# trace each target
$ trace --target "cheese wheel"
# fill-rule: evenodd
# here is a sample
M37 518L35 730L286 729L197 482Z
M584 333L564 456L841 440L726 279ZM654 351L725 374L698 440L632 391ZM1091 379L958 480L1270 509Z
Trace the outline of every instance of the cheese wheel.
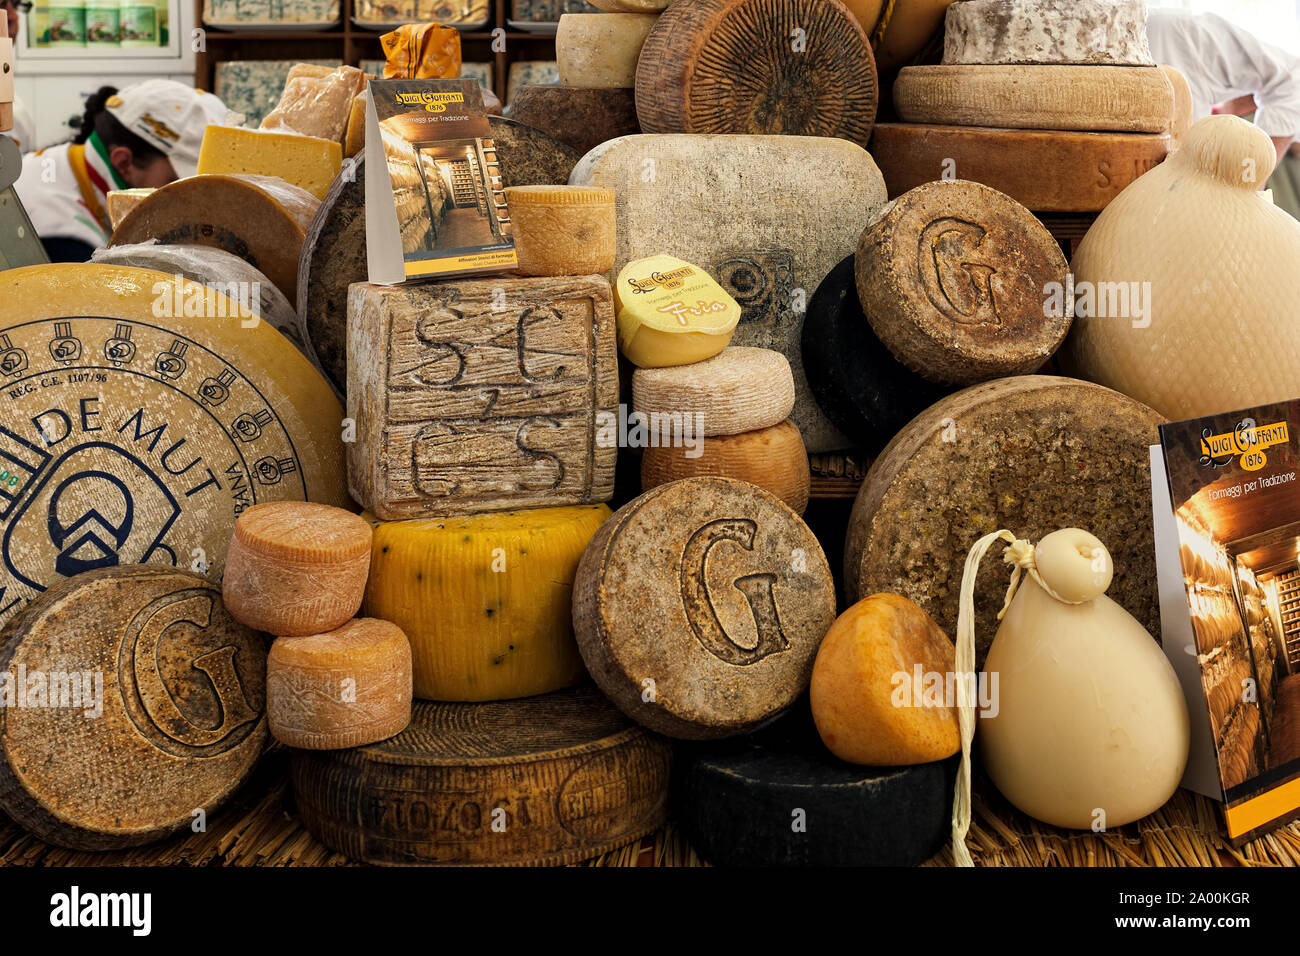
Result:
M667 255L658 255L628 263L620 272L614 287L620 351L640 369L687 365L710 359L726 348L742 315L741 306L701 267Z
M693 849L712 865L738 867L917 866L941 851L950 837L957 758L905 767L862 767L845 763L826 752L804 708L796 712L754 735L720 746L683 748L674 774L678 789L675 822L682 827Z
M372 518L374 537L371 580L366 590L364 613L397 623L409 638L412 650L415 696L425 699L483 701L543 694L577 683L585 673L574 639L571 620L571 590L578 561L591 538L612 512L605 505L587 505L433 520L382 522Z
M761 487L778 497L796 513L802 514L808 505L810 480L808 456L797 427L787 420L777 425L730 436L716 436L688 446L678 443L647 447L642 455L641 478L643 491L684 478L711 475L738 479Z
M366 92L362 91L354 99L350 109L343 146L343 157L357 157L364 152L367 104ZM323 201L326 196L321 195Z
M108 850L150 843L191 827L199 810L209 820L252 772L268 738L264 702L266 646L262 636L234 621L224 608L218 589L200 576L171 568L124 565L93 570L50 587L8 623L0 656L0 671L13 678L10 701L0 712L0 808L45 843L84 850Z
M879 92L875 65L865 30L838 0L695 0L668 6L646 38L635 76L637 110L641 128L650 133L729 133L778 134L839 137L866 146L875 120Z
M610 89L631 88L635 81L638 58L647 36L659 17L654 13L565 13L560 16L555 39L557 64L560 83L565 86Z
M943 64L1060 64L1154 66L1146 35L1147 9L1144 0L969 0L951 5L946 13Z
M274 177L243 175L210 175L189 177L164 186L138 205L114 231L109 245L135 244L154 239L164 244L195 244L214 247L236 255L264 273L291 302L296 299L298 260L306 232L320 202L307 191Z
M115 229L120 223L137 205L154 192L155 188L133 188L109 191L106 195L106 204L111 226Z
M280 178L307 191L318 199L323 199L342 167L343 152L339 142L305 135L215 125L206 127L197 167L198 174L247 174Z
M905 122L1007 128L1162 133L1168 128L1174 106L1174 92L1166 75L1153 67L1087 66L940 66L911 66L900 71L894 87L894 101L899 114Z
M672 753L669 743L631 724L590 685L518 701L473 704L416 702L408 730L381 743L339 751L294 751L291 770L296 808L307 827L319 841L359 862L392 865L562 865L594 857L631 842L660 827L665 821Z
M902 430L876 461L858 495L849 525L845 548L845 592L850 602L880 591L898 594L919 604L947 634L956 633L960 571L975 540L991 531L1012 527L1032 541L1062 526L1088 527L1112 542L1116 576L1109 593L1153 633L1159 633L1158 596L1150 557L1153 548L1149 448L1156 441L1162 418L1148 407L1101 386L1066 378L1034 375L983 383L942 399ZM1005 567L987 560L978 575L975 592L977 651L981 661L996 628L1007 585Z
M550 84L521 85L515 92L510 105L511 118L541 130L570 146L581 154L608 140L640 132L633 88L611 89L592 89Z
M650 729L682 739L710 739L750 732L787 709L807 687L815 649L835 618L834 584L819 544L806 525L774 495L746 482L721 477L696 477L657 487L628 503L600 528L581 559L574 583L573 610L575 633L585 664L598 685L620 709Z
M732 346L712 358L696 364L657 369L637 369L632 380L634 410L645 417L694 415L696 433L707 436L739 434L773 426L788 418L794 405L794 385L789 363L780 353L773 350Z
M612 190L594 187L556 186L534 185L505 188L505 196L512 223L518 272L531 276L565 276L603 273L612 268L616 249L615 197Z
M339 177L320 206L303 242L298 271L297 309L324 371L337 388L344 389L347 379L347 295L350 284L368 281L368 264L365 231L365 190L364 155L357 155L351 177ZM539 130L501 117L488 117L493 146L501 163L504 186L566 183L580 154Z
M111 265L132 266L184 277L219 292L231 294L287 338L315 366L317 361L294 308L279 289L262 273L239 257L210 246L182 244L166 245L151 240L144 243L113 246L97 250L92 256L92 261Z
M1068 264L1058 244L1032 213L1002 193L977 183L954 180L926 183L896 199L861 235L854 262L859 299L876 335L906 367L933 381L959 385L1032 372L1043 366L1064 340L1070 325L1070 311L1065 301ZM1053 313L1048 295L1056 287L1060 303Z
M163 273L119 266L63 264L1 272L0 364L7 369L0 451L11 476L0 524L0 619L59 580L97 567L141 563L197 568L219 582L234 523L240 513L257 502L308 499L341 506L348 502L343 468L342 409L321 375L275 330L215 291Z
M1103 209L1120 191L1163 160L1172 147L1170 134L1077 132L1044 130L1021 130L883 122L875 127L870 150L884 177L890 197L896 197L927 182L957 177L983 184L1004 193L1034 212L1095 212ZM1049 177L1042 174L1043 169L1053 170Z
M339 508L304 502L270 502L247 509L235 523L223 583L223 595L232 616L251 627L279 636L312 635L334 630L355 616L361 605L369 571L372 533L368 524L357 515Z
M387 622L368 618L353 620L328 633L279 637L272 644L266 665L267 713L270 732L281 744L302 749L329 750L361 746L394 737L410 724L412 700L412 657L409 642L399 627Z

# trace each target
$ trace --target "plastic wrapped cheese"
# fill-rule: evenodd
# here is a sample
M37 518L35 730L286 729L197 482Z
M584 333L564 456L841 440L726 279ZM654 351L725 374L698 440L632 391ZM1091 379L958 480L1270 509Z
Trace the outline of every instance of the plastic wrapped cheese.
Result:
M342 66L324 76L292 75L287 80L279 104L262 120L261 129L293 132L341 143L344 138L353 101L366 85L365 73L355 67Z
M620 351L640 369L692 364L713 357L727 347L743 312L740 305L706 272L698 266L667 255L657 255L627 263L620 272L614 290Z

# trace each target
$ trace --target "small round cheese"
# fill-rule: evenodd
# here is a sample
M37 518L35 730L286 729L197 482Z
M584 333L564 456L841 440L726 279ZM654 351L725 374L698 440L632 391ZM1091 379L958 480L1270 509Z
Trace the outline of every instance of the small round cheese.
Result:
M620 350L631 362L641 368L656 368L692 364L713 357L729 345L742 313L741 307L706 271L695 265L667 255L657 255L627 263L619 273L614 289Z
M774 350L738 346L727 348L714 357L694 364L654 369L638 369L633 376L633 409L649 420L647 427L654 428L656 423L681 419L684 430L688 415L697 435L736 435L779 424L789 417L796 401L793 375L788 359Z
M529 276L571 276L607 273L614 267L616 248L615 194L612 189L598 187L531 185L505 188L505 196L512 223L519 273Z
M658 18L657 13L568 13L561 15L555 38L557 67L561 84L566 86L613 89L630 88L635 85L637 64L643 44Z

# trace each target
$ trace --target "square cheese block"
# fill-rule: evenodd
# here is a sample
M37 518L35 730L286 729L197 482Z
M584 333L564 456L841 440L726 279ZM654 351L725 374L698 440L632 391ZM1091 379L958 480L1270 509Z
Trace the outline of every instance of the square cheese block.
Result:
M617 201L617 250L613 276L631 261L663 253L704 268L743 309L731 344L775 349L786 355L794 372L797 400L793 416L811 453L838 450L853 444L830 423L812 396L801 358L803 317L818 286L835 265L855 250L858 237L886 197L884 181L871 156L857 144L830 137L745 135L644 134L617 138L590 151L572 172L570 184L613 187Z
M348 445L350 491L360 503L383 520L463 515L505 510L602 502L611 499L617 446L601 439L608 415L616 418L618 402L617 350L611 287L601 276L552 278L492 278L389 287L361 283L350 286L348 306L348 416L356 423L356 441Z

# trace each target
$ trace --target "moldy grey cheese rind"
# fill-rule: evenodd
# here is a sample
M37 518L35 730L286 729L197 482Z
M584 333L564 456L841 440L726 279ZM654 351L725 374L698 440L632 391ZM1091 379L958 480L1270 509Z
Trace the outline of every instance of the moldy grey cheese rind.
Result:
M1142 0L966 0L951 5L946 12L943 64L1058 64L1154 66L1146 34L1147 8Z
M1006 527L1033 541L1061 527L1087 527L1109 543L1116 572L1109 594L1155 635L1159 625L1150 498L1149 446L1157 442L1161 416L1140 403L1104 387L1072 379L1034 375L983 383L949 396L918 416L889 444L873 466L856 499L845 546L845 589L848 602L883 590L908 597L924 608L947 633L955 633L961 571L970 548L981 535ZM997 628L996 615L1005 598L1006 576L1002 564L988 560L981 568L975 590L980 660Z

